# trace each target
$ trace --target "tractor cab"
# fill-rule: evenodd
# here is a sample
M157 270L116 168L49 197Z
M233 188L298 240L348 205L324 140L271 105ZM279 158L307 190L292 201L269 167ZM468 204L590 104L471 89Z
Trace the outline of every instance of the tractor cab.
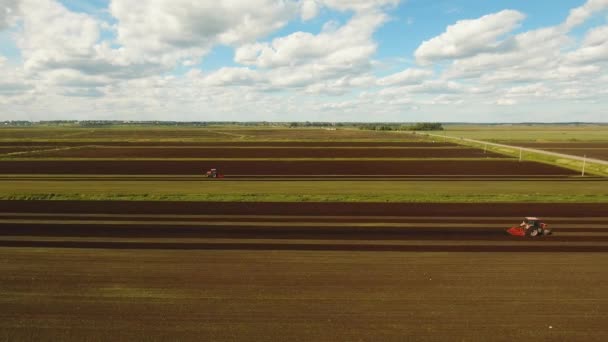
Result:
M533 227L538 228L542 225L544 224L539 218L535 217L525 217L522 223L522 226Z
M219 171L215 168L213 168L205 172L205 177L210 178L223 178L224 176L218 172Z
M527 236L534 237L538 236L549 235L553 232L549 229L547 224L540 219L536 217L525 217L520 225L507 229L507 233L514 236Z

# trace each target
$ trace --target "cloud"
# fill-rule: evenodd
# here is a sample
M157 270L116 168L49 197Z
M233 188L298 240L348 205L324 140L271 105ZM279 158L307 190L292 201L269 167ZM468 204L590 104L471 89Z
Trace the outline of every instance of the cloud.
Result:
M70 66L76 63L87 64L92 64L95 57L94 45L99 41L100 33L98 22L93 18L85 14L71 12L61 5L53 1L41 0L24 0L21 7L23 12L23 28L18 34L17 43L23 57L25 69L33 72L46 69L51 69L63 65Z
M309 20L317 16L320 10L319 6L320 6L318 2L314 0L303 0L300 5L301 17L302 20Z
M5 97L13 97L25 94L30 93L34 90L34 85L24 77L23 71L19 68L15 68L9 65L6 58L0 55L0 75L2 75L0 78L0 98Z
M141 56L146 55L168 55L170 61L189 57L196 58L203 56L214 44L239 44L260 38L282 27L297 14L298 7L293 1L277 0L225 1L207 0L196 1L184 0L143 0L139 1L123 0L113 0L110 6L110 12L117 21L117 41L131 55Z
M271 43L257 43L244 45L236 49L235 56L235 62L246 65L253 65L263 68L273 68L306 64L312 61L319 64L351 64L369 60L370 56L375 52L376 45L372 38L373 33L386 19L386 15L379 13L370 13L355 16L346 24L336 29L327 29L316 35L306 32L296 32L284 37L275 38Z
M306 32L295 32L286 36L276 38L269 42L246 44L236 49L235 56L235 62L256 68L260 76L257 80L264 83L259 85L267 90L287 88L303 88L306 92L319 93L332 93L339 94L344 92L346 88L360 81L371 69L371 60L376 51L377 47L372 34L388 19L385 14L378 12L371 12L363 14L356 14L346 23L338 28L333 25L325 25L325 29L317 35Z
M393 7L399 4L402 0L321 0L320 2L324 5L330 8L342 11L353 11L362 12L372 10L380 9L386 7Z
M608 26L604 26L602 27L594 28L587 33L580 47L566 56L567 61L570 63L579 65L600 62L608 62Z
M17 15L19 10L19 5L18 7L19 1L17 0L0 0L0 31L1 31L13 25L15 19Z
M224 67L204 78L204 84L211 86L224 86L247 85L252 85L261 80L262 76L255 71L248 68L240 67Z
M480 79L484 81L497 80L501 82L519 79L529 74L541 75L548 68L555 67L561 57L561 49L569 45L570 39L557 29L550 27L525 32L509 38L511 43L509 50L482 53L472 56L456 59L448 66L443 75L444 78L451 79L463 78L468 79Z
M602 11L608 10L608 0L589 0L582 6L578 7L571 10L568 17L562 26L567 30L570 30L575 27L583 23L588 19L595 13Z
M92 97L90 98L100 97L104 96L104 93L98 89L94 88L82 88L78 89L69 89L61 93L61 95L71 97Z
M394 74L381 78L377 81L378 85L385 86L389 86L403 84L413 84L418 83L432 76L433 72L429 70L419 69L412 69L410 68L398 73Z
M526 16L514 10L505 10L478 18L455 22L439 35L420 44L413 56L385 56L378 53L378 44L395 44L379 36L379 29L397 12L390 12L401 2L397 0L269 0L235 1L144 0L140 1L112 0L107 9L74 12L57 0L0 0L0 30L9 28L19 50L18 57L0 58L0 102L2 119L34 119L76 118L83 119L272 120L401 121L428 120L472 120L497 121L571 118L570 113L588 112L576 117L605 119L608 72L608 26L588 28L582 38L569 30L608 8L605 0L590 0L575 10L559 25L515 32ZM200 64L216 46L235 50L233 61L207 70L216 61ZM316 31L293 32L287 22L296 21L293 27L318 27L320 18L330 18ZM381 77L376 74L398 66L399 72ZM419 66L410 66L413 57ZM398 20L405 25L407 16Z
M525 17L523 13L512 10L504 10L497 13L484 16L474 20L462 20L453 25L448 26L444 33L436 37L422 43L415 52L416 61L420 64L427 65L435 61L473 56L480 53L496 51L504 48L508 41L501 41L500 38L507 33L513 31Z

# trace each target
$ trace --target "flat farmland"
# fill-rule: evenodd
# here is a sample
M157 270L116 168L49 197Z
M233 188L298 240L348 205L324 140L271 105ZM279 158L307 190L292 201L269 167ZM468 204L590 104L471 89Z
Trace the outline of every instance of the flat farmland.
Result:
M577 178L565 179L561 176L506 177L494 176L447 176L353 177L271 177L231 177L219 180L200 181L200 176L151 176L49 175L2 175L0 179L0 199L39 199L124 200L189 201L250 202L265 201L288 202L421 202L429 203L444 202L476 203L481 202L511 202L520 203L541 202L552 203L567 202L602 203L608 201L608 181L604 178Z
M539 125L529 124L501 124L499 125L448 125L443 133L450 136L497 142L511 143L520 142L561 142L568 143L591 142L608 142L608 125L604 124Z
M460 145L448 142L430 141L419 139L410 140L411 136L407 135L401 135L399 140L389 141L330 141L320 140L304 141L300 140L296 141L236 141L232 140L210 141L163 141L137 140L132 141L128 140L118 141L107 140L89 141L58 141L54 140L44 141L26 141L20 140L0 141L0 147L8 148L13 147L21 148L34 146L39 148L68 147L89 147L93 146L104 147L173 147L243 147L251 148L260 147L273 147L277 148L292 147L325 147L329 148L344 147L415 147L419 148L432 147L462 147Z
M283 340L304 341L383 340L571 340L602 341L607 340L608 180L540 162L526 160L409 133L380 131L267 128L61 128L0 130L0 147L12 153L0 155L0 306L0 340ZM519 224L524 216L541 216L553 230L553 235L536 238L515 238L504 233L506 228ZM227 177L209 180L201 174L216 167Z
M81 148L45 151L40 151L19 155L19 157L38 158L173 158L219 158L223 159L230 158L491 158L499 158L504 156L478 149L459 147L376 147L372 146L358 147L331 147L327 146L321 147L267 147L255 146L253 147L160 147L156 148L142 147L135 148L129 147L85 147Z
M237 177L260 176L266 177L287 176L390 176L417 175L502 175L506 176L539 175L557 175L570 176L578 174L574 171L535 162L519 162L515 160L384 160L331 160L327 161L301 160L223 160L166 160L105 160L101 161L91 160L38 160L0 161L0 174L77 174L156 175L198 175L211 168L218 168L228 177Z
M5 154L10 153L16 152L20 152L32 150L32 148L25 147L19 146L20 147L5 146L7 147L3 146L0 145L0 157Z
M507 339L604 340L608 335L605 323L607 300L605 269L608 265L607 219L603 204L497 204L271 203L137 202L3 201L0 214L0 303L0 336L6 340L39 339L80 340L93 336L122 340L144 339L152 335L165 339L245 340L400 340L408 338L420 340L453 339ZM502 229L518 222L520 213L531 211L550 218L556 236L524 241L506 236ZM543 322L516 319L522 312L543 317ZM588 213L583 220L580 211Z
M258 128L210 127L190 127L178 128L142 126L144 127L119 127L97 128L67 127L56 127L2 128L2 133L0 141L11 142L17 141L26 142L47 142L51 141L62 142L126 141L185 142L232 141L341 141L347 140L354 141L369 141L404 140L403 136L394 132L361 130L352 128L336 129L303 128L291 129L282 127L270 128ZM406 140L417 140L417 137L411 137Z
M560 142L546 142L542 143L534 142L517 142L517 146L527 147L570 155L581 156L608 161L608 142L585 143L577 142L566 143Z

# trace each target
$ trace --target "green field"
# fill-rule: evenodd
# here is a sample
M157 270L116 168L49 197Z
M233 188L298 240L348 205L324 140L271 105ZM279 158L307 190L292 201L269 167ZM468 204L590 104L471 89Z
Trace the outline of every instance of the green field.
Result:
M574 179L569 181L545 179L513 180L440 180L436 181L404 180L324 180L320 181L306 180L242 180L236 181L224 180L214 181L210 180L152 181L143 179L103 180L38 180L34 177L28 180L16 180L0 177L0 199L114 200L197 201L241 201L302 202L306 201L337 202L498 202L608 202L608 182L601 179Z
M0 141L20 142L77 142L134 141L177 142L241 141L379 141L404 140L415 140L415 137L405 138L396 132L373 131L361 130L354 128L343 128L332 130L317 128L301 128L293 129L282 127L201 127L197 128L187 127L176 128L143 126L139 127L112 127L102 128L60 127L36 126L38 127L14 128L0 128Z
M445 134L450 136L497 142L515 142L519 141L538 142L547 142L549 141L562 142L604 141L608 142L608 125L596 125L592 124L582 125L548 125L505 124L501 125L445 125L445 131L439 134Z

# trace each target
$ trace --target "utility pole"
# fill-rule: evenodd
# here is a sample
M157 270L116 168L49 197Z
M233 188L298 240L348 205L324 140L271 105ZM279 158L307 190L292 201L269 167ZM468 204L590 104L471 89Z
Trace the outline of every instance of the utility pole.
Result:
M519 158L519 162L523 161L522 160L522 148L520 148Z
M582 170L582 172L581 176L584 177L585 175L586 159L586 155L584 155Z

